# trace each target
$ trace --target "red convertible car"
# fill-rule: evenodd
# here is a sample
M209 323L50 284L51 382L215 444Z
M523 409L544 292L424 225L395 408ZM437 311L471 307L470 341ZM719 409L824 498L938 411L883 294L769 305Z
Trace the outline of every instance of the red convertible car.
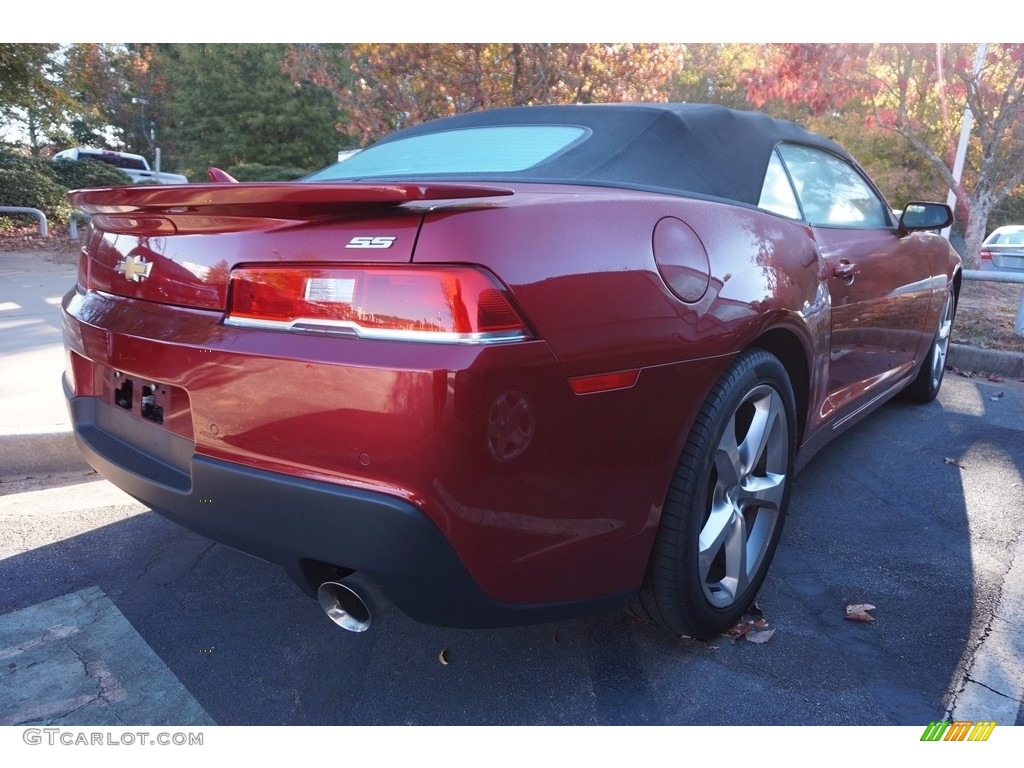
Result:
M163 515L220 542L281 565L343 627L361 631L390 603L418 621L453 626L490 626L547 620L632 601L671 631L705 638L733 624L755 598L779 541L794 473L827 441L901 391L918 401L931 401L940 389L960 280L960 259L934 231L951 223L946 205L908 202L899 219L856 163L838 146L789 122L708 105L589 105L510 108L457 116L406 129L299 183L237 183L218 171L219 184L78 190L71 201L93 215L76 285L62 301L68 361L64 384L80 449L98 472Z

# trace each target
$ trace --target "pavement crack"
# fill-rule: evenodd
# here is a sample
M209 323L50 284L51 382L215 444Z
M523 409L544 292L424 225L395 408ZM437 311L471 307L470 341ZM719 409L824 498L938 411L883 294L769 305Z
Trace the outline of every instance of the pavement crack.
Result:
M150 557L143 569L142 578L153 577L153 583L161 587L172 587L174 583L184 575L191 574L210 550L215 547L217 543L206 540L201 550L187 558L172 552L176 547L172 545L162 548Z
M994 688L980 681L974 679L968 676L965 681L981 687L1003 698L1016 702L1016 698Z
M87 700L67 714L71 714L91 704L98 703L108 707L127 698L127 693L119 680L103 660L87 660L79 649L70 644L69 648L81 664L87 676L97 684L98 691Z
M206 555L216 546L216 542L211 542L196 555L193 562L189 568L188 573L192 573Z

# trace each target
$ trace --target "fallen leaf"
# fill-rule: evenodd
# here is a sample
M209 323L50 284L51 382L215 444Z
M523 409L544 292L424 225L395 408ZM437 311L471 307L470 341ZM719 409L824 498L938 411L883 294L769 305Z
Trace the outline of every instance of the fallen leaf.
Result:
M773 629L768 630L758 631L750 631L745 634L746 641L747 640L754 643L761 644L768 642L777 630Z
M759 606L754 602L738 623L722 634L731 638L731 642L735 643L745 637L756 643L762 643L767 642L774 630L761 631L768 623Z
M753 627L752 623L744 622L740 622L728 630L725 634L732 638L732 642L735 643L750 631Z
M973 372L966 372L963 370L955 367L952 369L955 374L966 378L970 378L973 376Z
M873 604L864 604L847 604L844 618L847 620L865 622L871 622L876 618L867 612L876 608Z
M1003 377L998 374L993 373L989 376L987 380L994 383L1000 383L1006 381Z
M989 397L990 401L997 401L1001 400L1004 396L1005 392L1001 391Z
M449 663L447 659L447 649L442 649L438 656L438 660L440 664L444 665L448 665Z
M950 464L962 469L965 469L966 467L955 459L947 457L944 460L945 464Z

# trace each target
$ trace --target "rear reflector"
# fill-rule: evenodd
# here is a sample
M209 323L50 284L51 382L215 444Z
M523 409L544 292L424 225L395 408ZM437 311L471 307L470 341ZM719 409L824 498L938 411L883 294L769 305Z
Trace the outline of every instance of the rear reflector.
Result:
M348 335L370 338L447 343L487 344L530 339L531 333L499 283L485 271L463 266L426 268L378 266L354 267L293 266L240 268L232 271L228 325Z
M579 395L630 388L635 384L639 376L639 369L618 372L574 377L569 379L569 383L573 392Z

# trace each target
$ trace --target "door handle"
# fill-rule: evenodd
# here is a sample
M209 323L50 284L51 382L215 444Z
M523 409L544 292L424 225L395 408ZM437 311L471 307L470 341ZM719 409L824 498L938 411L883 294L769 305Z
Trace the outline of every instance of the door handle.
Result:
M844 259L833 267L833 275L843 280L847 283L852 283L859 270L856 265Z

